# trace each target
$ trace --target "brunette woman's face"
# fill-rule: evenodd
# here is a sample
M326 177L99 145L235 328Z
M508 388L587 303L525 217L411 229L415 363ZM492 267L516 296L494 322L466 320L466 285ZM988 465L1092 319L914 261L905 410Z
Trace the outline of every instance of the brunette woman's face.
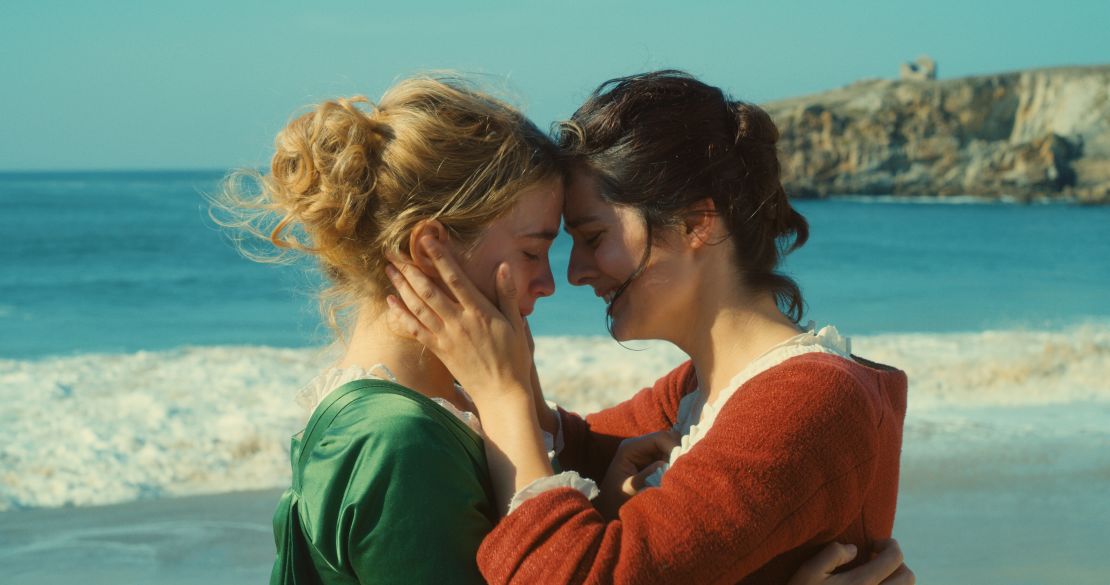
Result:
M589 173L575 172L567 186L564 213L567 231L574 239L568 270L568 282L578 286L590 286L611 308L613 336L619 340L646 339L671 339L675 326L683 324L682 305L688 295L688 280L683 279L683 260L678 249L668 245L666 233L652 245L650 258L643 271L617 296L618 290L639 268L648 246L648 235L645 221L637 209L608 203L603 199L596 178Z
M525 317L533 312L537 298L553 295L555 286L548 255L550 247L558 232L564 197L562 180L552 179L532 186L521 193L517 204L506 214L490 223L463 264L464 271L480 291L495 304L497 303L496 274L499 264L509 264L512 279L516 287L519 313Z

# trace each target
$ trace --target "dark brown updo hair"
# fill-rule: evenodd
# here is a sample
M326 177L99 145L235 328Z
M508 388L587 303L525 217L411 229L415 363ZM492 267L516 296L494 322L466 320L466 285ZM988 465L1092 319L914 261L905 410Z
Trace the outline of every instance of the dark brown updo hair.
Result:
M638 209L646 223L649 244L638 269L618 290L618 296L642 272L650 256L652 236L664 228L682 225L686 213L699 201L710 198L729 231L743 284L753 290L772 292L781 311L797 324L804 312L804 299L796 281L776 271L782 256L802 246L808 238L808 223L791 205L781 183L777 147L779 131L764 109L739 101L681 71L665 70L609 80L599 86L569 120L559 124L557 141L571 160L597 178L603 198L610 203Z

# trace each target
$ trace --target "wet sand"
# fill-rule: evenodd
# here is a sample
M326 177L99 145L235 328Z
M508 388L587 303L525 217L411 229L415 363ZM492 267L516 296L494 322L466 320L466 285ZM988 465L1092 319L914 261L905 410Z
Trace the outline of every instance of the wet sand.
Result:
M894 531L922 585L1106 584L1110 573L1110 473L1110 404L1099 401L1082 404L965 407L912 411L906 425L899 504ZM267 582L274 553L271 516L281 490L265 490L159 499L104 506L17 510L0 513L0 581L7 585L242 584Z
M269 519L279 491L261 491L168 499L99 507L19 511L0 514L0 575L11 585L118 585L122 584L207 585L263 583L268 580L274 547ZM1068 583L1073 585L1105 583L1110 567L1105 548L1110 517L1110 490L1102 489L1017 490L1006 493L993 489L939 491L909 489L902 497L895 531L920 582L929 585L976 583L986 585Z
M269 520L280 493L278 489L203 496L195 496L91 507L13 511L0 514L0 573L3 582L13 585L98 585L153 584L164 585L221 585L267 583L275 549Z

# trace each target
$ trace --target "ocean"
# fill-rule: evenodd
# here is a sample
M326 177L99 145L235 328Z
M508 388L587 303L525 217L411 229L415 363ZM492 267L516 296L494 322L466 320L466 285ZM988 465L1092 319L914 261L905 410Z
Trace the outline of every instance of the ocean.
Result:
M133 531L121 549L119 531L96 532L103 519L151 505L243 508L230 491L259 490L263 512L289 480L287 440L307 418L291 397L328 359L329 330L321 324L312 292L320 283L310 264L262 265L247 261L208 216L203 194L217 191L221 172L0 173L0 428L7 439L0 447L0 569L29 583L64 582L68 574L51 581L41 563L75 553L121 559L107 575L133 577L126 567L162 562L156 552L181 542L142 543ZM1051 204L1016 205L965 198L935 200L861 197L795 203L811 224L811 241L788 259L784 270L798 280L808 301L807 318L852 337L854 353L906 369L911 381L898 521L895 531L919 577L934 582L1022 583L1099 581L1110 561L1094 561L1110 537L1110 301L1110 208ZM551 398L583 413L620 401L684 359L674 348L655 343L616 344L606 336L602 304L589 291L564 283L570 241L564 234L551 251L558 289L553 297L541 300L532 319L541 378ZM231 538L224 523L187 524L182 535L213 530L249 549L259 560L230 582L263 580L269 546L266 517ZM197 576L202 557L183 574Z

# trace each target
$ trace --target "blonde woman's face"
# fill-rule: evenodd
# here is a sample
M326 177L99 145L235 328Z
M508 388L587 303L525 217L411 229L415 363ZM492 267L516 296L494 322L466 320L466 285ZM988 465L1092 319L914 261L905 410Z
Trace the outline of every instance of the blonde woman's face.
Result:
M537 299L553 294L555 285L550 265L548 252L559 229L564 197L562 180L552 179L532 186L520 194L518 203L506 214L489 224L464 265L465 272L484 295L496 304L496 270L501 263L508 263L516 286L519 312L525 316L532 314Z

